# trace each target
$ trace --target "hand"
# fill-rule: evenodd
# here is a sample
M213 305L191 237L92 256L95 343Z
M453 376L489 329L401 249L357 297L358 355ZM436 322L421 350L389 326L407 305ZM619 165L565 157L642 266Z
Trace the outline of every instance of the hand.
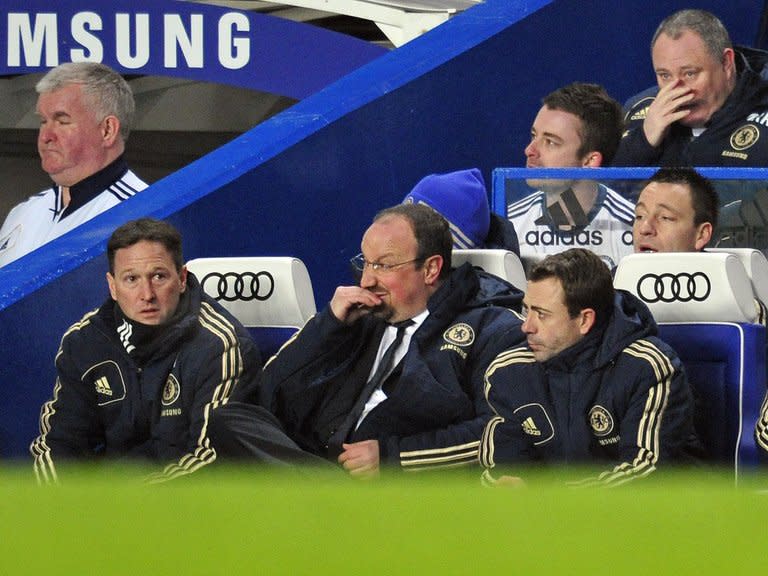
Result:
M351 324L355 322L363 316L370 313L378 306L382 304L382 299L371 291L357 286L343 286L337 288L330 303L331 311L338 320L346 324Z
M343 452L338 456L338 461L351 475L366 478L378 477L379 473L380 455L378 440L367 440L348 444L342 444Z
M495 480L494 486L501 486L517 488L524 487L525 483L523 479L519 477L507 475L503 475Z
M643 123L643 129L648 143L653 147L658 147L669 130L671 124L688 116L689 109L684 106L693 100L694 95L690 88L672 83L663 86L659 91L655 99L649 106L646 117Z

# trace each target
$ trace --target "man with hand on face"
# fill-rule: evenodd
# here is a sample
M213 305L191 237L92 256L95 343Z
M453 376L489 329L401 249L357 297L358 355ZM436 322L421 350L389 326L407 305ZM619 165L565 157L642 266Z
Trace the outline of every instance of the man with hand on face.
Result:
M727 31L719 19L704 10L683 10L668 17L659 26L651 43L651 55L658 86L633 97L626 105L626 131L613 162L614 166L722 166L751 167L768 166L768 81L761 77L768 61L768 53L746 48L733 48Z
M477 270L468 264L451 270L452 237L446 219L424 204L403 204L380 211L362 238L362 253L351 260L361 277L359 285L337 287L329 306L312 318L266 365L260 389L261 406L232 402L215 413L211 429L213 444L221 454L267 462L308 461L312 456L337 462L353 475L376 475L384 463L410 470L477 464L480 435L490 414L483 392L483 375L488 364L502 349L523 342L519 316L509 308L518 310L522 294L505 281ZM276 415L288 436L281 433L262 406Z
M609 267L615 266L623 255L631 254L631 229L633 204L611 189L593 180L528 179L527 184L538 191L508 205L506 214L517 232L521 258L534 261L572 247L588 248L602 257ZM525 150L527 168L594 168L606 165L611 161L620 140L623 127L621 106L598 85L576 82L558 89L546 96L531 128L531 140Z
M154 479L160 481L186 475L217 459L206 432L211 413L228 399L234 389L254 382L262 368L259 353L247 330L214 300L204 294L196 278L183 266L181 238L177 230L165 222L144 218L124 224L113 232L107 247L109 270L106 277L112 299L90 312L64 334L56 358L57 377L52 399L41 407L40 434L30 447L38 481L57 481L61 465L67 461L91 462L105 459L149 462L166 466Z
M522 467L544 463L593 465L601 463L609 468L594 481L617 484L645 476L682 457L688 447L694 447L691 392L679 359L671 348L657 338L657 327L646 305L630 293L613 288L610 271L594 253L576 248L546 258L531 269L523 305L527 315L523 327L528 343L501 353L490 365L486 373L487 400L495 415L485 428L480 453L481 464L486 468L483 478L492 483L513 484ZM516 476L502 476L507 470Z
M147 187L128 167L123 155L135 112L133 95L127 82L117 73L105 65L91 62L64 63L48 72L35 87L39 94L36 109L40 122L37 146L43 168L55 185L12 208L0 230L0 267L69 231Z

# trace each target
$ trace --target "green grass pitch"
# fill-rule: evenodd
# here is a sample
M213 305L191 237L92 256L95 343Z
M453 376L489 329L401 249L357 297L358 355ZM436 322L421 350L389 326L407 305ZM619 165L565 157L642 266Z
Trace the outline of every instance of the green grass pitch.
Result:
M559 470L527 474L524 488L481 486L478 474L385 475L374 481L359 481L337 474L277 473L254 469L218 468L162 485L143 485L136 470L104 468L79 470L58 486L38 487L28 467L1 469L0 574L161 575L257 574L502 574L532 576L555 574L762 574L768 567L768 547L763 539L768 521L768 474L751 474L736 487L731 473L706 470L651 478L618 488L578 489L567 487L562 479L575 473Z

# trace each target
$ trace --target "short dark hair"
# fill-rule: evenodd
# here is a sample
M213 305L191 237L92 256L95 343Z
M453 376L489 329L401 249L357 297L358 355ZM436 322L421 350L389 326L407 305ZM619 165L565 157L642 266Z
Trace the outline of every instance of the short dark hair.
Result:
M443 266L439 276L440 280L447 278L451 271L451 260L453 241L448 222L440 213L425 204L399 204L380 211L374 218L374 222L389 216L400 216L409 221L417 243L418 253L417 258L422 261L433 255L440 255L443 259Z
M688 187L694 211L694 225L699 225L706 222L711 223L714 229L718 226L719 210L719 196L711 181L704 177L691 167L676 167L672 168L666 167L658 170L642 188L653 182L683 185Z
M596 320L595 325L603 325L611 315L614 303L614 291L611 273L604 261L595 253L583 248L573 248L562 252L548 256L533 266L528 277L528 282L536 282L553 277L560 281L565 295L565 304L572 319L584 309L591 308L595 311Z
M559 110L573 114L581 120L582 128L582 144L578 152L579 156L583 156L593 150L601 153L603 157L603 165L609 164L613 158L620 142L624 128L623 111L621 105L607 93L603 87L597 84L575 82L558 89L544 97L542 103L550 109Z
M698 9L687 9L676 12L664 19L658 27L651 41L652 50L660 35L664 34L675 40L679 38L685 31L690 30L701 38L710 54L719 62L724 50L732 47L732 43L728 32L720 20L710 12Z
M109 272L114 275L114 261L117 250L130 247L141 241L157 242L163 245L170 254L172 258L177 271L181 270L183 266L182 243L181 235L176 228L167 222L150 218L142 218L124 223L112 233L107 246L107 254L109 265Z

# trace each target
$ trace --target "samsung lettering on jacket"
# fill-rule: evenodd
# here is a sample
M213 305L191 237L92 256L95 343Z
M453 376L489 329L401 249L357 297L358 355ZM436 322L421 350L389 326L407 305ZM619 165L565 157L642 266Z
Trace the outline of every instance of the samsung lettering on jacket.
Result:
M159 2L115 0L109 3L87 3L82 0L58 2L55 10L48 0L6 0L0 25L0 76L44 71L66 61L96 61L105 63L125 74L181 76L214 82L237 85L302 99L386 51L382 48L366 42L311 26L264 15L186 2Z

